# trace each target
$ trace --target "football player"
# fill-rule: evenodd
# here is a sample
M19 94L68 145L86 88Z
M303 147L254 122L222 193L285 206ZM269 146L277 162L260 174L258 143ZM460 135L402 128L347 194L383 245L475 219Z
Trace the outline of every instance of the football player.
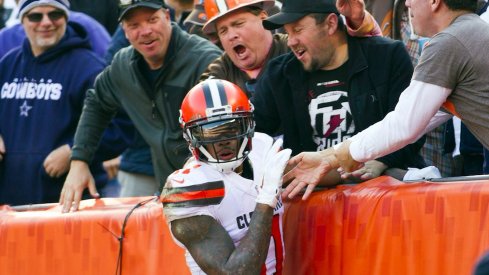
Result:
M186 260L192 274L260 274L280 274L284 256L284 248L281 225L284 208L280 198L283 172L291 153L290 149L281 150L282 140L275 140L266 134L254 133L253 108L244 92L237 86L225 80L209 79L193 87L182 101L180 119L184 136L194 157L182 169L173 173L168 179L161 197L166 218L174 238L186 248Z

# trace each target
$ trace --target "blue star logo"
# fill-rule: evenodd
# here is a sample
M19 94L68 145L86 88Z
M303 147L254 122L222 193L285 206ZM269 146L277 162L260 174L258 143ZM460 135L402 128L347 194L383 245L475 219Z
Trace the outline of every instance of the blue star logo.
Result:
M32 109L32 106L27 105L27 103L25 100L22 105L20 107L20 116L24 116L28 117L29 114L28 113L29 110Z

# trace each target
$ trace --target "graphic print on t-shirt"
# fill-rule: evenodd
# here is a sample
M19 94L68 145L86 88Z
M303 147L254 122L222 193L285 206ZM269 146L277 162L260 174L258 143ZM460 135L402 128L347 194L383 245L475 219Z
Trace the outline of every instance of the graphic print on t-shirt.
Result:
M0 85L0 99L7 104L19 104L19 116L24 117L29 117L30 110L33 108L36 100L41 102L58 101L60 100L63 93L63 84L54 82L51 78L46 80L42 78L38 81L35 79L25 77L23 78L15 78L10 82L5 82Z
M309 112L311 120L311 125L313 129L313 139L317 146L317 150L323 150L341 142L349 138L355 134L355 129L348 100L348 94L345 80L347 75L346 68L346 63L337 69L330 71L318 71L311 74L309 80L309 84L311 100L309 104Z

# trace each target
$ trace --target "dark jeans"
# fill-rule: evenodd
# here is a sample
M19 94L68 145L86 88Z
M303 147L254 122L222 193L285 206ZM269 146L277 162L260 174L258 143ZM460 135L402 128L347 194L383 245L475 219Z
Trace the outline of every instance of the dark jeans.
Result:
M484 159L483 154L462 154L453 158L453 168L454 176L461 176L480 175L482 174Z
M488 149L484 149L484 156L483 173L485 174L489 174L489 151Z
M474 275L485 275L489 274L489 252L485 252L487 253L481 257L478 262L476 266L474 271ZM487 151L486 152L487 154Z

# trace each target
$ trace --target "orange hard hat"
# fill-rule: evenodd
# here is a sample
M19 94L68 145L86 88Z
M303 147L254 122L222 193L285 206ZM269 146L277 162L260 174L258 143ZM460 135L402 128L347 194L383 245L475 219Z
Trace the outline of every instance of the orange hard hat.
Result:
M274 0L204 0L204 6L208 21L206 23L203 27L204 33L208 34L216 32L215 23L217 19L228 13L236 10L243 7L252 6L258 7L262 9L266 10L274 6L275 2Z

